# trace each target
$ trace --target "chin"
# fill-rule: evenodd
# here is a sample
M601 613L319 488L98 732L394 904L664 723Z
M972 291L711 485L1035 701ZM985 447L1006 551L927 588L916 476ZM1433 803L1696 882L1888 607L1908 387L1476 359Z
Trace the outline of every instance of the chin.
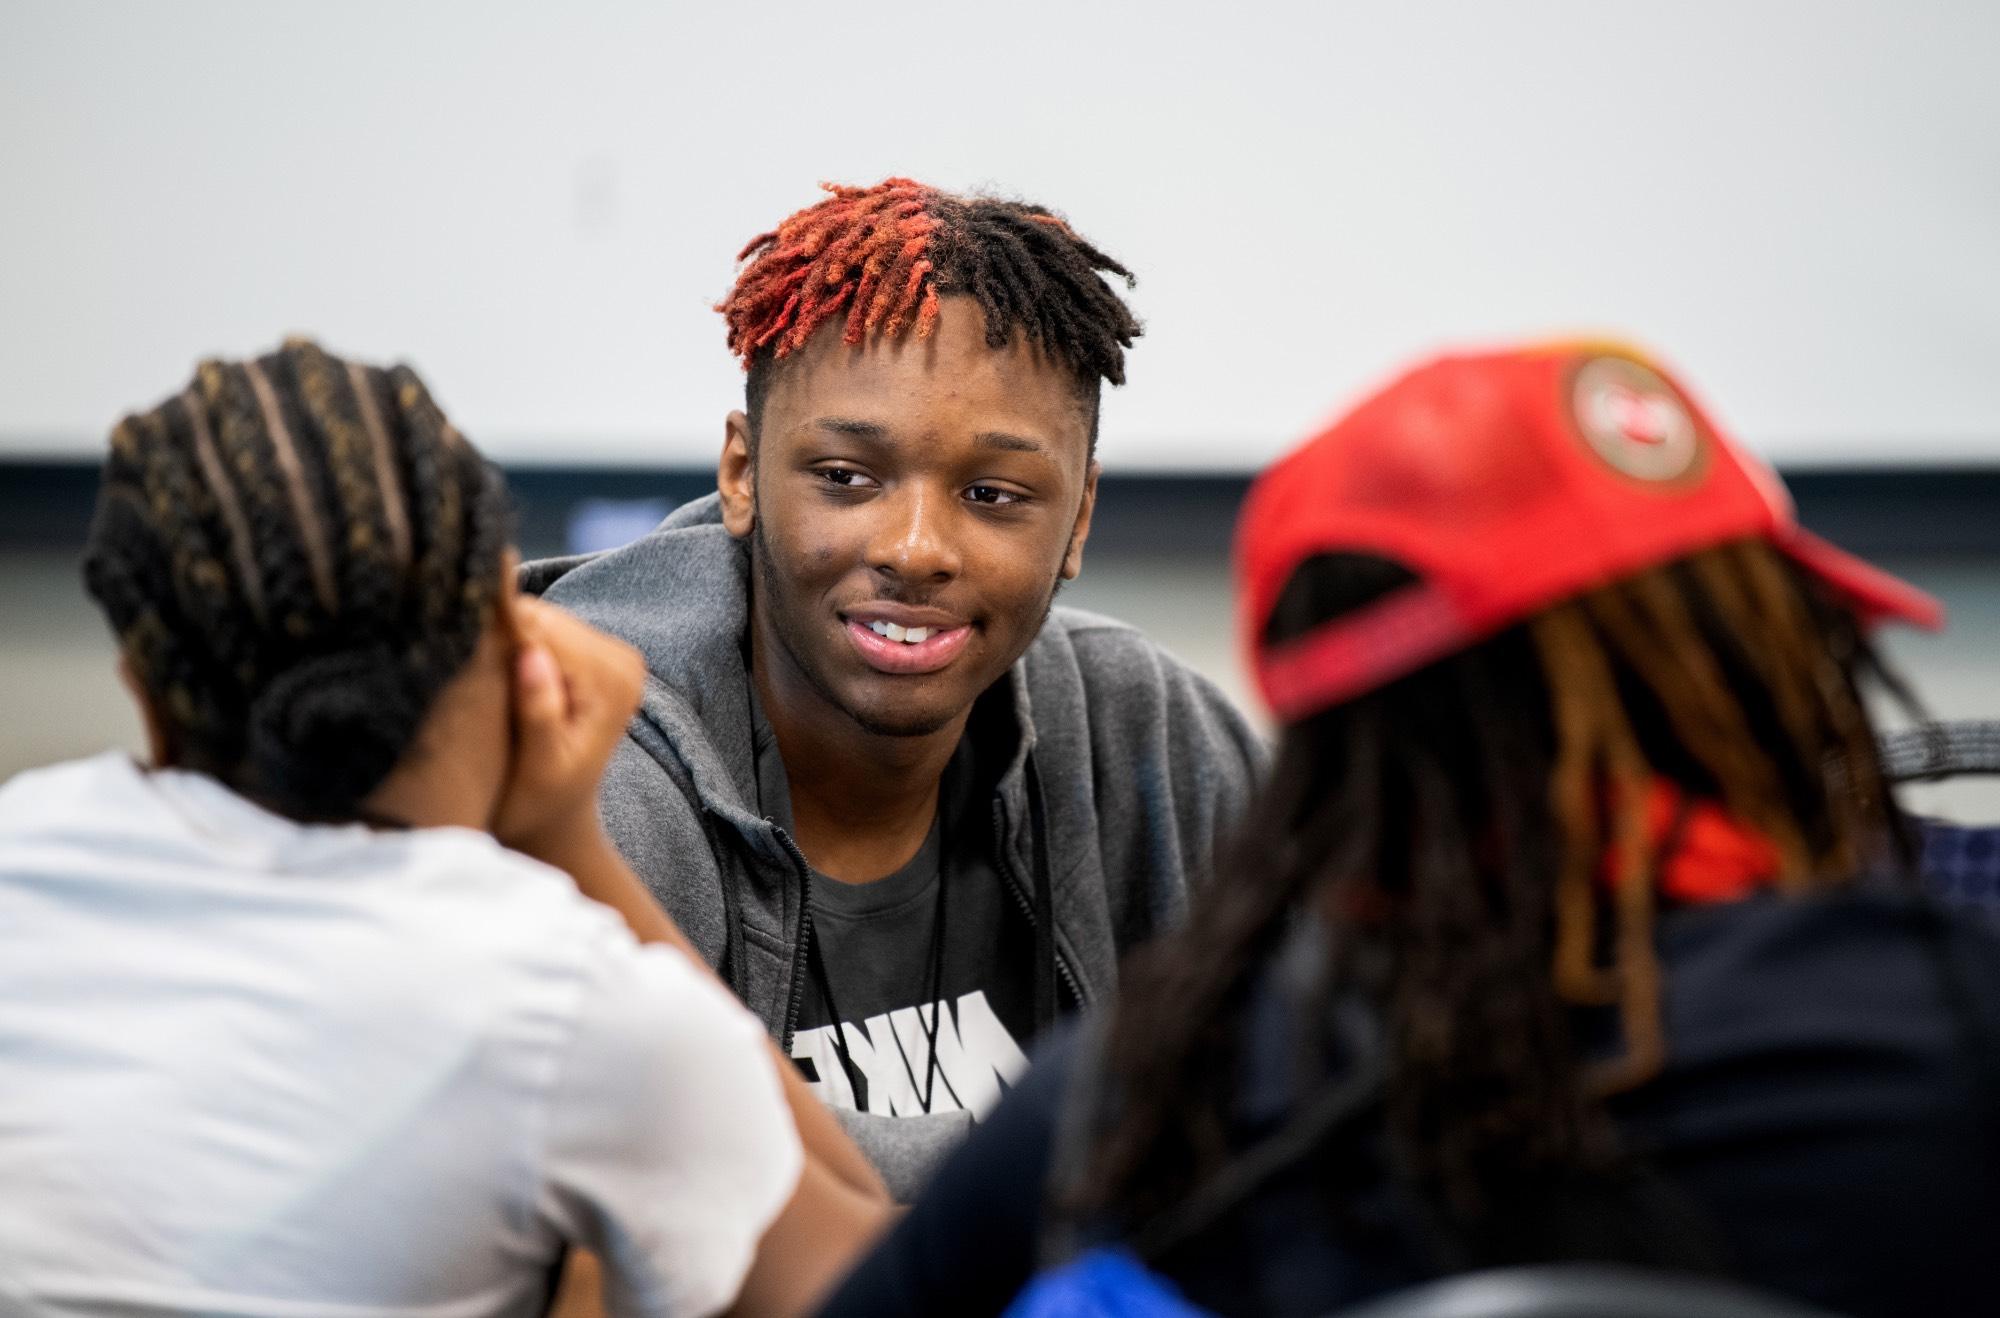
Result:
M963 711L959 708L939 709L930 702L913 704L900 702L841 701L841 708L858 726L871 735L890 737L922 737L934 734L946 727Z

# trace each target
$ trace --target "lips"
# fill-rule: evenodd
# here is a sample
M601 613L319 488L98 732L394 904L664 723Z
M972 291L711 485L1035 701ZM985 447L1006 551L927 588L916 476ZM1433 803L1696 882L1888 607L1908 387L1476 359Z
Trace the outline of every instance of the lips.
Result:
M931 626L923 641L895 640L877 633L867 620L850 616L844 625L848 638L865 663L880 672L893 675L919 675L937 672L950 664L963 649L971 634L971 628L963 624L945 627Z

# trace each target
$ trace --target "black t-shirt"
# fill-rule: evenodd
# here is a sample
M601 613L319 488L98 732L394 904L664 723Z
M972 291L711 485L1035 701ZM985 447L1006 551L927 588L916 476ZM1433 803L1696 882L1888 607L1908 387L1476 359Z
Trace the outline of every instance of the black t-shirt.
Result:
M940 782L939 813L919 851L899 870L873 882L853 884L811 874L811 942L791 1054L822 1100L837 1107L890 1116L967 1111L982 1117L1026 1068L1025 1049L1034 1031L1033 973L1035 946L1032 928L993 861L991 785L969 729ZM781 755L759 707L753 710L759 792L765 814L790 831L789 791ZM835 1037L836 1004L846 1027ZM942 956L936 955L942 901Z
M1991 1253L2000 1228L2000 942L1989 921L1897 892L1853 891L1793 900L1770 894L1732 905L1681 910L1661 921L1668 1059L1663 1073L1610 1105L1627 1143L1715 1248L1714 1263L1736 1278L1858 1317L1978 1315L1995 1311ZM916 1205L830 1302L827 1315L997 1314L1034 1269L1054 1133L1074 1061L1076 1035L1063 1035L936 1177ZM1320 1314L1432 1274L1436 1255L1410 1214L1380 1209L1401 1196L1367 1191L1333 1223L1307 1166L1277 1175L1244 1204L1158 1266L1194 1302L1221 1314Z

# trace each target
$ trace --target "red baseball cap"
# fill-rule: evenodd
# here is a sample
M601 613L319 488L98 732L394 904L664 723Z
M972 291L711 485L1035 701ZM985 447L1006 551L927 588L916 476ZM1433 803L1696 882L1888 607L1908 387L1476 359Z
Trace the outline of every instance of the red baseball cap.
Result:
M1902 620L1935 630L1944 616L1935 599L1804 531L1777 475L1723 435L1663 367L1629 348L1597 343L1567 343L1436 359L1402 376L1269 468L1252 486L1240 518L1235 542L1242 629L1256 681L1276 716L1289 722L1371 690L1578 594L1730 540L1760 535L1826 583L1867 621ZM1292 574L1311 556L1343 551L1387 557L1413 572L1417 580L1294 639L1269 647L1262 640L1272 608Z

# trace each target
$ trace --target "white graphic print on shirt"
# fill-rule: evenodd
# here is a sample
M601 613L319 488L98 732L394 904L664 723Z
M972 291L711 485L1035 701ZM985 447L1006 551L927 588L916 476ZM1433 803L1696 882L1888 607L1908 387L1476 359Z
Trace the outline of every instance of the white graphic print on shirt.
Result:
M929 1029L935 1012L944 1007L936 1032L937 1067L930 1112L967 1111L980 1120L1001 1096L1003 1085L1012 1085L1028 1065L1025 1053L991 1007L982 989L959 996L955 1010L945 1003L903 1008L869 1017L864 1025L844 1024L848 1052L866 1087L866 1105L858 1103L838 1051L832 1025L800 1030L793 1036L791 1056L810 1062L819 1079L808 1083L828 1105L881 1115L904 1116L921 1114L930 1065Z

